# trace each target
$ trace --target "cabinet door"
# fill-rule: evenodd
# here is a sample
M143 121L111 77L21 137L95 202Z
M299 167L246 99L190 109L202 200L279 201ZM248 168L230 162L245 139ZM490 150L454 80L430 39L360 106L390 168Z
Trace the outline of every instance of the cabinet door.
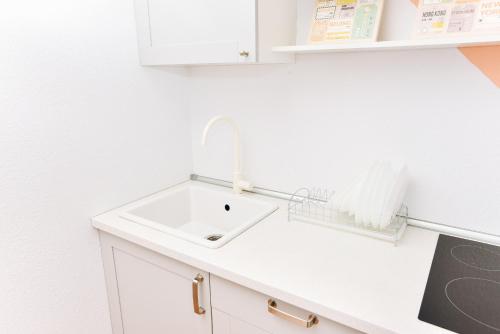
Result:
M256 0L135 0L136 19L141 60L144 65L193 64L228 63L256 62Z
M304 322L309 319L312 314L307 311L274 299L275 305L281 315L269 311L269 300L273 298L212 275L211 280L211 298L214 334L334 334L361 334L361 332L317 315L315 324L309 328L304 327Z
M164 264L161 258L159 262L152 258L143 258L135 253L131 254L113 247L113 253L122 324L124 334L207 334L211 333L211 317L209 287L209 278L208 274L169 259L164 260L169 262ZM205 307L205 314L198 314L194 312L195 298ZM204 278L195 292L193 281L199 273ZM200 296L195 296L198 291ZM198 281L202 280L198 276Z
M214 309L212 313L213 321L213 334L271 334L265 331L250 324L233 317L225 313L218 310Z

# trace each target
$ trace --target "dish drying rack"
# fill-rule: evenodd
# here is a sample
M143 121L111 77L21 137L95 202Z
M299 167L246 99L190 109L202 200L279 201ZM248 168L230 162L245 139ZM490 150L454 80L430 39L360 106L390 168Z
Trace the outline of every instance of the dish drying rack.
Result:
M371 226L366 226L356 223L353 217L343 213L339 213L333 209L333 205L329 200L334 193L323 189L315 189L301 188L294 193L291 197L288 204L288 221L298 221L313 224L357 234L381 240L390 242L397 246L398 241L402 238L407 226L408 208L404 204L400 209L392 218L390 224L384 229Z

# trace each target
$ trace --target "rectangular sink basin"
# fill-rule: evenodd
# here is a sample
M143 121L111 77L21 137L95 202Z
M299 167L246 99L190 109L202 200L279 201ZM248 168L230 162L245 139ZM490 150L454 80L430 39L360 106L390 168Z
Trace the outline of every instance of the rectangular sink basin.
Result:
M249 198L233 193L231 189L200 184L192 181L180 185L152 197L139 202L120 213L120 217L137 223L210 248L219 248L257 223L275 211L279 206L267 202Z

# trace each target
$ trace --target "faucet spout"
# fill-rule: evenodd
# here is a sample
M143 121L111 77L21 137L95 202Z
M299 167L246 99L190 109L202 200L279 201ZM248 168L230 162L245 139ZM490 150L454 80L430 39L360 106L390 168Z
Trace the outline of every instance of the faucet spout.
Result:
M207 137L210 130L215 124L220 122L224 122L228 124L232 127L233 131L233 190L237 193L242 193L242 190L250 190L253 188L249 182L242 180L241 175L240 150L240 131L238 125L229 117L220 115L213 118L208 122L204 129L201 143L203 147L206 145Z

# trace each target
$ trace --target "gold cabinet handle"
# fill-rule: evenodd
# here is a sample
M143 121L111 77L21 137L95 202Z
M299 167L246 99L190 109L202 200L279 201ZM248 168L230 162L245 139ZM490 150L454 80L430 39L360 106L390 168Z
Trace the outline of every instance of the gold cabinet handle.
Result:
M202 275L200 274L199 274L193 279L192 284L192 291L193 303L194 313L200 315L202 315L206 313L205 309L200 306L199 303L199 288L204 279Z
M239 53L241 57L249 57L250 53L249 51L240 51L240 53Z
M319 323L318 317L312 314L310 315L307 320L301 318L290 314L283 311L279 310L276 301L269 299L268 302L268 312L276 316L289 321L293 323L306 328L310 328Z

